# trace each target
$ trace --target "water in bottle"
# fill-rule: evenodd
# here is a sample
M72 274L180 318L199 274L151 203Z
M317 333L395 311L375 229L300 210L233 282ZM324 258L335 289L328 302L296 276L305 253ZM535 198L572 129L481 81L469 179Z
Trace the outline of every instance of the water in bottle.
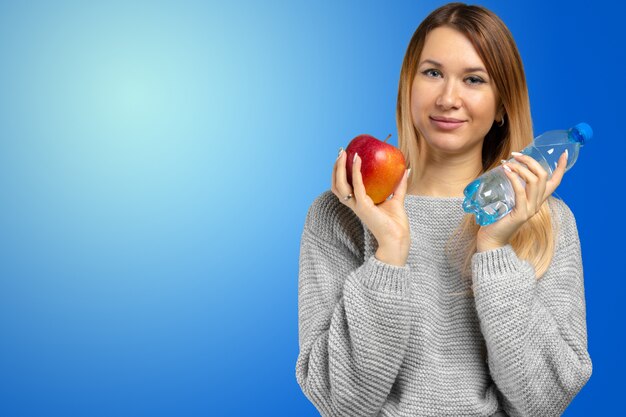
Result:
M463 204L464 212L476 214L476 223L483 227L500 219L510 212L515 205L515 192L508 178L504 172L503 167L499 166L488 171L469 184L464 191L465 198ZM566 171L572 167L577 159L580 148L592 137L592 129L587 123L581 123L568 130L555 130L546 132L536 137L532 143L520 152L532 157L544 168L550 177L557 166L559 157L567 148L568 156ZM522 164L511 157L507 162ZM520 177L521 182L525 186L524 182Z

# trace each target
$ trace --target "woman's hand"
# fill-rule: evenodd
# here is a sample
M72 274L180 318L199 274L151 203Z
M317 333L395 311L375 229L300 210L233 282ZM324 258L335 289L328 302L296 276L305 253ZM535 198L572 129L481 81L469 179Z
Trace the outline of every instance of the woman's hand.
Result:
M377 205L373 201L366 193L361 174L361 158L356 154L352 169L352 177L353 187L347 182L346 167L346 152L342 149L335 163L332 175L331 191L339 198L341 203L351 208L355 213L365 224L377 240L379 246L376 256L379 260L394 265L403 266L406 262L410 245L410 234L408 217L404 205L408 179L408 170L394 192L392 197ZM353 196L346 199L349 195Z
M477 237L477 251L481 252L505 246L518 229L530 218L537 213L547 198L553 193L560 183L564 174L567 163L567 150L561 156L551 178L548 180L548 174L542 166L530 156L517 153L513 153L515 160L528 166L512 163L507 163L503 165L505 173L512 184L515 194L515 206L510 213L494 223L480 228ZM526 188L519 182L518 174L526 183ZM506 170L507 166L512 171Z

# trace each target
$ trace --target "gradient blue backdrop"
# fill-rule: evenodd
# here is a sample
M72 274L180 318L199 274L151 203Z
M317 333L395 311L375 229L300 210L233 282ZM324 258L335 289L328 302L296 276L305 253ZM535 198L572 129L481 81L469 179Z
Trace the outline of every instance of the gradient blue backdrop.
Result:
M297 278L300 235L307 209L315 197L330 187L331 169L339 147L361 132L397 141L394 112L400 66L406 46L419 21L444 2L319 1L314 3L233 1L223 5L191 1L55 1L0 2L0 416L317 416L295 381L295 364L298 352L297 313ZM587 121L596 134L557 191L575 213L582 242L586 285L589 344L595 370L591 379L564 415L572 417L612 413L623 392L626 369L624 334L625 303L624 218L624 84L625 53L622 16L611 8L612 1L483 1L510 27L525 61L536 133Z

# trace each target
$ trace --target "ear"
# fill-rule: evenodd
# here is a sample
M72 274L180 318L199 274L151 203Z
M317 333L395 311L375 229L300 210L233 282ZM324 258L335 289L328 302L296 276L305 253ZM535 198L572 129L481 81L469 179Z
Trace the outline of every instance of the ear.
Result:
M505 114L505 110L503 105L501 103L498 107L497 112L496 110L495 120L497 123L501 122Z

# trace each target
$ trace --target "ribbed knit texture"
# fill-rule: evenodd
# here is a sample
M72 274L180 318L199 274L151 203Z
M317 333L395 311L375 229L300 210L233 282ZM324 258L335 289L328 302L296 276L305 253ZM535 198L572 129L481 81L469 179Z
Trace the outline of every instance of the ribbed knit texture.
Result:
M537 282L532 265L519 259L510 245L473 255L471 261L471 276L461 276L462 254L444 250L445 246L464 215L461 198L442 198L407 195L405 201L411 229L411 245L407 264L402 267L387 264L374 257L378 242L357 216L328 190L315 200L308 211L301 240L299 267L299 335L300 351L296 365L296 378L303 392L324 417L409 416L489 416L502 409L510 416L559 416L591 376L592 365L587 349L584 287L580 245L575 220L569 208L560 200L549 198L554 224L558 227L556 251L548 272Z

